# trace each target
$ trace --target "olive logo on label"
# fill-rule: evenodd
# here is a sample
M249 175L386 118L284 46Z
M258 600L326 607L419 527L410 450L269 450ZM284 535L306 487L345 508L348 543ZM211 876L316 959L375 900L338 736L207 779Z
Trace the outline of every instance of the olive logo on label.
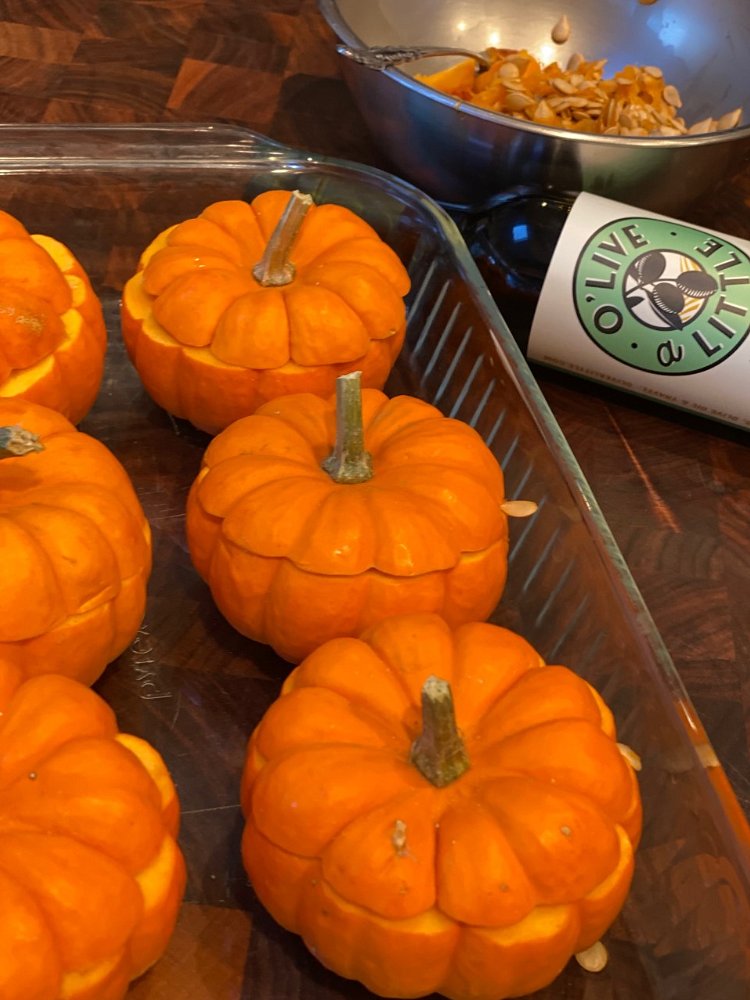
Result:
M719 236L708 235L682 224L658 219L631 217L614 221L599 229L584 245L575 268L573 280L574 302L579 319L589 337L607 354L633 368L656 373L679 375L702 371L722 362L738 348L750 331L750 257L741 249Z

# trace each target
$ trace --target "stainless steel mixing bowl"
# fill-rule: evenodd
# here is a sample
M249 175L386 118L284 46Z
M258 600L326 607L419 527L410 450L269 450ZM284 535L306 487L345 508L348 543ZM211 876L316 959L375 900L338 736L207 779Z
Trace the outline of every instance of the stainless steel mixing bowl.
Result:
M558 61L563 67L572 53L579 52L589 59L607 59L606 76L629 64L658 66L683 97L682 113L688 123L743 107L742 123L734 129L700 135L673 137L627 137L580 134L501 116L439 93L413 79L415 73L431 73L452 60L434 58L388 68L370 68L342 54L343 75L372 134L397 172L446 204L474 208L515 187L572 192L584 190L674 216L750 162L750 3L746 0L564 0L318 0L323 15L344 47L442 45L482 51L489 46L528 49L545 62ZM551 31L564 13L572 26L567 43L553 44Z

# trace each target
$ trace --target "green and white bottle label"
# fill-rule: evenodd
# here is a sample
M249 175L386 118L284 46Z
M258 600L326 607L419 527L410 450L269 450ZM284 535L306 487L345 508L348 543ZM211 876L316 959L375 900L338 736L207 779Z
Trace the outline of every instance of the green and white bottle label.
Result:
M529 358L743 427L750 427L750 244L586 194L578 197L557 244L534 319L529 344Z

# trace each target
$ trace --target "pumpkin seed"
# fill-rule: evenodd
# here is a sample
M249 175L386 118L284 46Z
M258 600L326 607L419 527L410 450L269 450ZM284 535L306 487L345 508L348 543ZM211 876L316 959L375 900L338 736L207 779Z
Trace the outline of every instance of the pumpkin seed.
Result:
M679 108L683 105L678 91L673 85L667 85L662 89L662 94L664 101L673 107Z
M519 79L521 78L509 76L509 77L503 79L503 86L510 91L521 91L526 92L526 84Z
M716 121L709 117L693 124L688 130L688 134L703 134L713 132L716 128Z
M552 29L551 36L552 40L557 44L564 44L569 38L571 29L567 15L563 14Z
M584 61L584 57L581 53L575 52L569 58L566 67L567 71L572 72L576 71Z
M571 95L577 93L577 87L562 77L553 77L550 82L555 89L564 94Z
M641 771L642 767L642 762L640 757L631 747L618 741L617 748L621 754L628 762L635 771Z
M504 79L504 83L511 79L516 79L520 76L520 71L517 64L506 60L501 66L497 74Z
M507 95L505 99L505 105L512 111L521 111L530 106L534 105L535 101L526 93L520 91L516 91Z
M577 953L575 957L577 961L585 971L594 972L602 971L606 965L608 960L608 955L605 947L601 942L597 942L593 945L584 951Z
M532 120L541 124L553 124L557 122L557 117L552 109L543 97L538 103L532 115Z
M535 501L523 500L506 500L501 505L502 510L510 517L525 518L537 512L538 505Z
M742 112L741 108L737 108L720 116L716 123L717 130L721 130L733 128L738 125L742 116Z

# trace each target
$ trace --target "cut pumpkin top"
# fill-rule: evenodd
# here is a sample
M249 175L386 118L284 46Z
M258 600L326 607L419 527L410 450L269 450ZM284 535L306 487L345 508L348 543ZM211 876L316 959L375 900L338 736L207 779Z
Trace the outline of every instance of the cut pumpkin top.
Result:
M56 351L66 336L62 316L72 306L72 291L57 263L40 242L45 239L31 236L22 224L8 213L0 211L0 385L15 371L31 367Z
M221 522L221 535L234 546L267 557L283 557L307 572L354 575L371 568L403 577L454 567L465 553L480 551L507 537L507 518L503 512L504 486L501 468L479 434L467 424L444 416L434 406L410 396L387 397L376 389L362 391L365 448L372 454L373 478L354 485L335 482L320 465L333 448L336 435L335 402L307 394L285 396L261 407L255 414L237 421L215 438L207 448L194 490L205 513Z
M618 748L612 713L592 687L564 666L547 665L523 637L490 623L469 623L453 631L436 615L401 615L384 620L357 639L341 638L322 645L288 676L281 695L257 726L249 745L242 791L243 808L265 838L293 856L320 859L325 880L341 898L384 919L413 919L435 907L451 919L479 927L511 927L534 909L573 903L596 891L605 894L624 873L641 832L641 807L637 780ZM411 747L422 726L422 689L427 676L437 673L453 690L457 726L471 762L464 775L442 788L435 788L410 762ZM407 838L404 850L394 849L393 832L401 827Z
M206 348L222 363L257 369L274 369L290 363L307 366L353 361L366 353L370 341L388 338L404 326L405 310L403 299L410 287L409 276L395 252L383 242L372 227L352 211L336 204L310 205L289 255L295 272L288 284L265 286L253 275L253 268L261 261L270 238L290 199L288 190L262 192L250 204L239 200L215 202L197 216L162 232L143 253L140 263L143 290L152 302L152 316L161 329L185 348Z

